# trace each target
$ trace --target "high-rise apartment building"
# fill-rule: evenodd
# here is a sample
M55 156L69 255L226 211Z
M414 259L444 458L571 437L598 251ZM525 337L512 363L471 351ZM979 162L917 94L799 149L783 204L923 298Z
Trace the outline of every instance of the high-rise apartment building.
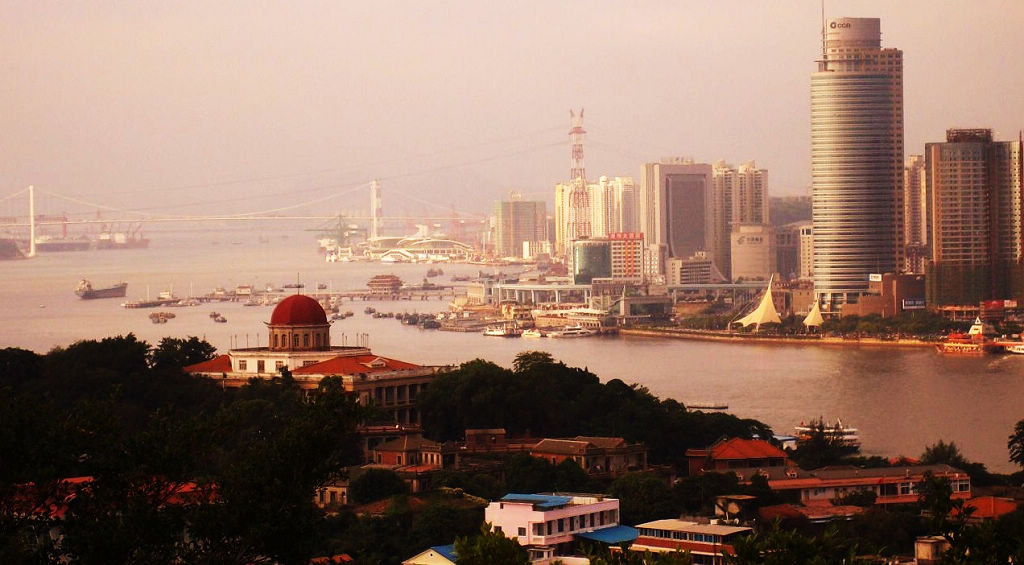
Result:
M902 264L902 212L904 148L903 117L902 51L881 46L880 20L876 18L837 18L828 20L823 31L822 58L818 63L818 71L811 74L811 138L815 292L826 310L857 299L868 290L869 274L895 272Z
M649 244L666 245L668 257L687 258L698 251L707 251L714 257L711 234L713 227L712 165L704 163L698 164L686 159L663 159L660 163L644 163L641 174L640 216L641 228Z
M611 233L636 231L636 196L635 183L631 177L618 177L610 178L602 175L597 183L593 183L588 186L590 197L591 221L591 237L605 237Z
M932 255L926 266L926 301L936 306L975 305L984 300L1024 299L1024 229L1022 225L1022 141L995 142L990 129L950 129L945 143L927 143L925 151L925 173L930 202L927 221L932 227L930 250Z
M731 279L737 277L731 271L733 262L731 241L737 225L768 224L767 170L758 168L753 160L743 164L738 168L719 160L713 166L713 194L711 242L709 248L715 250L713 260L725 277Z
M927 191L926 176L924 171L925 161L923 155L910 155L906 157L904 168L903 200L904 230L903 240L905 245L904 260L904 270L910 273L923 273L925 260L928 254L929 228L927 222Z
M541 201L523 201L519 195L513 193L509 201L500 201L495 204L495 230L494 245L496 257L523 257L524 242L539 242L548 240L545 203Z

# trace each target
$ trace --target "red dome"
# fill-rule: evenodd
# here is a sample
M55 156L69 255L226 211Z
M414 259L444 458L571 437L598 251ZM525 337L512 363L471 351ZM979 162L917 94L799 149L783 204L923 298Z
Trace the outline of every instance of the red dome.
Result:
M308 296L296 294L288 297L281 301L275 308L271 317L270 325L328 325L328 320L323 307L315 300Z

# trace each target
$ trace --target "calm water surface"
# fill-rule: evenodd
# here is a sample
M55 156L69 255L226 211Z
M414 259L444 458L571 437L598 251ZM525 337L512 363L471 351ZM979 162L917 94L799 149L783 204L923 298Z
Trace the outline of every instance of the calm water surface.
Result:
M945 358L928 349L907 350L786 345L731 344L642 338L608 337L572 340L487 338L481 335L421 330L389 319L374 319L362 313L367 304L388 311L437 312L447 309L443 301L352 302L355 316L333 324L333 343L354 343L357 334L368 334L375 353L424 364L447 364L482 358L507 366L521 350L544 350L570 365L586 367L605 381L615 378L643 385L657 395L685 402L715 401L727 403L731 413L764 421L782 434L804 419L838 417L859 429L867 454L916 456L937 439L956 442L968 458L983 461L993 471L1009 472L1015 469L1007 460L1006 440L1014 424L1024 417L1024 355L981 358ZM78 280L86 276L98 287L124 280L129 283L127 299L139 299L171 288L178 296L209 293L216 287L281 285L301 279L309 292L321 281L334 290L363 289L371 275L392 272L408 282L420 282L429 266L323 262L312 233L300 231L265 235L263 244L257 232L209 232L153 233L150 249L42 254L33 260L0 262L0 347L21 347L41 352L79 340L131 333L155 345L162 337L202 336L222 351L237 346L267 345L264 323L269 320L271 309L222 303L170 310L178 316L166 324L151 324L148 309L121 309L121 299L82 301L72 293ZM448 265L436 282L445 283L452 274L476 274L480 266ZM214 308L228 318L228 324L214 324L208 314Z

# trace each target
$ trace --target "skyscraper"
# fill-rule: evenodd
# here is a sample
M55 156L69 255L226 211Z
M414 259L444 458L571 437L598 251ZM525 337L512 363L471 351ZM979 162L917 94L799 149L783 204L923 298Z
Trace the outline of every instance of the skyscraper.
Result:
M1024 196L1021 141L996 142L990 129L950 129L945 143L927 143L925 151L925 171L931 203L928 216L931 224L931 259L926 265L926 300L938 306L957 305L976 305L982 300L1024 299L1024 228L1022 224L1022 200Z
M495 254L500 257L523 257L523 242L535 242L547 240L547 226L545 206L544 201L523 201L518 194L511 194L509 201L503 201L495 203Z
M911 273L923 273L929 237L929 230L927 222L927 202L926 177L924 169L925 162L923 155L907 155L904 170L904 234L903 239L905 247L904 258L905 258L904 269Z
M660 163L644 163L641 173L640 223L645 238L650 244L667 246L667 257L687 258L698 251L707 251L713 256L711 232L713 227L712 164L697 164L685 159L663 159Z
M713 167L713 219L712 240L709 248L715 249L714 262L724 276L731 280L737 276L731 272L733 262L731 242L734 233L740 225L762 225L768 223L767 170L757 168L756 163L752 161L743 164L738 168L719 160Z
M903 117L902 51L881 46L880 20L876 18L838 18L829 20L823 29L822 58L818 63L818 71L811 74L811 138L815 293L826 309L856 300L868 289L869 274L895 272L902 264L902 211L904 146Z

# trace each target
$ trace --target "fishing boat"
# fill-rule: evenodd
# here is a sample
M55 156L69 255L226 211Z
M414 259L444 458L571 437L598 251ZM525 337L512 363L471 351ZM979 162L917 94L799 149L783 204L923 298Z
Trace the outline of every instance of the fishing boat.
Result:
M595 335L598 333L593 330L585 328L579 325L567 326L561 330L549 332L548 336L555 338L567 338L586 337Z
M519 337L523 334L523 330L514 322L506 322L504 323L487 326L483 333L484 336L507 337Z
M796 436L798 444L803 443L811 439L815 433L821 433L825 438L838 445L846 447L859 447L861 443L858 434L858 429L851 427L847 427L842 420L837 418L834 423L826 422L822 418L818 418L807 423L802 422L794 428L794 435Z
M124 297L126 293L127 282L123 282L109 287L101 288L94 288L89 280L83 278L78 284L74 292L82 299L90 299L111 298Z

